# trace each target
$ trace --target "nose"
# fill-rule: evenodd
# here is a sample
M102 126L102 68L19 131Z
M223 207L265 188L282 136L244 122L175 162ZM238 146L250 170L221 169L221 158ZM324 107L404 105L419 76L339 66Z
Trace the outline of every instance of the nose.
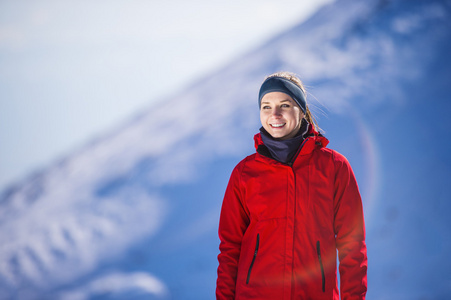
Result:
M279 116L281 115L281 111L280 108L276 107L272 110L272 115L275 116Z

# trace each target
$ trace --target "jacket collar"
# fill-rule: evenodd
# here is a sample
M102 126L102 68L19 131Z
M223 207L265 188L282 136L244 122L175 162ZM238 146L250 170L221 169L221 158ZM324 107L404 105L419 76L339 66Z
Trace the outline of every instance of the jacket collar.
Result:
M261 138L264 144L268 150L270 154L269 156L280 162L288 164L292 162L293 158L297 153L301 145L305 138L305 136L308 132L309 128L309 124L303 117L302 122L297 134L293 137L285 140L279 140L273 139L271 135L262 127L260 128Z
M313 124L309 124L308 132L305 136L305 139L301 146L300 152L296 156L311 154L310 153L317 148L322 148L327 146L329 142L327 138L326 138L316 131L315 131L312 125ZM268 150L264 144L260 133L256 133L254 137L255 146L257 153L267 157L271 157Z

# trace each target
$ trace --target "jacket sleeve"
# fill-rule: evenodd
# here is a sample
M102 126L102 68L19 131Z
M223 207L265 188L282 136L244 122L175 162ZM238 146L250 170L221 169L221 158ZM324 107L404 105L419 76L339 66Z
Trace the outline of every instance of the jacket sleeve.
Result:
M235 299L235 292L238 264L241 247L242 238L249 224L249 215L243 203L240 175L242 164L238 164L233 171L226 190L222 206L219 224L219 236L220 242L218 260L219 264L217 272L218 273L216 291L216 299L220 300L227 299Z
M339 260L340 284L341 300L361 299L365 299L367 288L367 252L365 240L365 232L362 202L355 177L350 165L346 158L340 154L335 152L334 154L335 174L334 215L334 228L336 236L336 245L338 250Z

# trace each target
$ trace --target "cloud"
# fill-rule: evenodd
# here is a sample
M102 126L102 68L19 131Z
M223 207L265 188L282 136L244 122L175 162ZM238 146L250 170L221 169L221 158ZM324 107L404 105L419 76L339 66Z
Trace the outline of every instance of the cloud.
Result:
M147 299L165 299L168 295L168 290L164 283L157 278L145 272L125 273L117 272L113 272L95 279L83 286L77 289L64 292L59 295L59 299L66 300L80 300L91 299L96 296L107 294L110 296L122 296L131 295L144 297L147 295Z

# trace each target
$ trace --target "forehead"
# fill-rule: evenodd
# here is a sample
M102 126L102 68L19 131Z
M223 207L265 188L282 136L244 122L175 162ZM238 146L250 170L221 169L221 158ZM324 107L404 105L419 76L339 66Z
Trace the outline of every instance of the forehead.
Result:
M294 101L291 96L282 92L271 92L264 95L261 101L264 102L278 102L287 101L294 102Z

